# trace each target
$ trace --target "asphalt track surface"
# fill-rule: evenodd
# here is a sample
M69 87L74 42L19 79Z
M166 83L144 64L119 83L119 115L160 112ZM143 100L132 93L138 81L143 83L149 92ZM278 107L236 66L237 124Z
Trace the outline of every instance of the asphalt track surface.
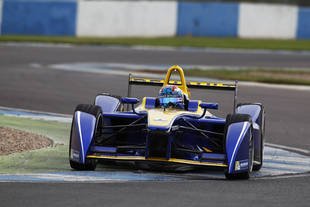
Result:
M14 63L25 64L36 61L43 64L61 63L68 62L106 62L125 63L148 64L165 64L169 65L178 64L220 66L264 67L271 67L309 68L310 62L310 52L287 52L281 51L277 52L261 51L235 50L211 49L204 50L183 48L183 49L172 50L168 48L156 49L148 49L145 47L133 49L132 47L113 47L91 46L68 46L50 47L42 45L42 47L32 47L28 45L22 46L18 44L18 49L13 46L11 47L1 43L0 50L1 66L11 65L17 57L19 61Z
M114 94L125 95L127 87L127 77L102 74L56 71L47 67L51 64L82 62L112 62L146 64L193 64L214 65L247 66L282 67L310 67L310 56L303 54L245 54L229 52L205 52L181 51L177 52L162 50L135 50L127 48L93 47L88 46L76 47L44 47L12 46L0 45L0 105L5 106L61 113L71 114L78 103L91 103L95 95L100 92L110 92ZM64 183L60 184L46 183L0 183L0 200L1 206L83 206L87 205L98 206L143 206L241 206L309 206L310 176L306 176L271 179L255 179L247 181L200 180L179 182L136 182L87 184L83 183ZM310 108L310 91L279 89L258 87L254 86L248 87L241 86L239 92L240 102L261 102L265 105L267 118L266 125L266 137L268 142L309 150L310 146L309 116ZM228 95L224 97L209 92L197 91L195 97L222 102L223 110L229 110L231 99ZM149 89L138 87L137 95L147 94ZM32 67L32 63L39 63L41 67Z

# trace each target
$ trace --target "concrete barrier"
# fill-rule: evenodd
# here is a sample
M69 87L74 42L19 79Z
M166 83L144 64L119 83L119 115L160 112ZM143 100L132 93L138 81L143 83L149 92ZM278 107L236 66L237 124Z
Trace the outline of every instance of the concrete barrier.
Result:
M297 14L298 8L295 6L279 5L263 4L259 4L241 3L239 13L239 37L244 38L270 38L291 39L295 38L296 34L297 26Z
M173 1L79 1L78 4L77 36L101 36L112 37L117 36L121 37L128 36L143 36L147 37L156 36L174 36L176 33L177 2Z
M76 2L72 1L34 1L4 0L3 3L2 28L2 33L7 35L11 34L26 35L75 35L76 19Z
M235 3L215 3L179 2L178 7L178 14L177 35L206 36L230 36L232 37L237 36L238 28L238 10L239 6Z
M0 34L11 35L57 35L111 37L147 37L170 36L204 36L227 37L256 38L295 39L310 39L310 8L275 4L233 3L189 2L173 0L169 1L153 0L143 0L139 1L123 0L19 0L0 0Z
M298 23L297 38L302 39L310 39L310 8L299 8L298 17Z

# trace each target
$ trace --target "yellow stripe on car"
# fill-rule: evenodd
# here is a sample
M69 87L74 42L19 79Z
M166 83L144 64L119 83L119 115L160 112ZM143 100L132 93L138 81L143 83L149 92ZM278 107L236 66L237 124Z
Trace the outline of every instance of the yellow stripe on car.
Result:
M154 157L150 158L146 158L142 156L122 156L104 155L88 155L87 158L100 159L121 160L120 161L126 160L129 161L154 161L172 163L176 163L193 165L206 166L223 167L227 167L227 164L222 163L210 162L205 162L189 160L173 158L168 159L162 158L158 158Z

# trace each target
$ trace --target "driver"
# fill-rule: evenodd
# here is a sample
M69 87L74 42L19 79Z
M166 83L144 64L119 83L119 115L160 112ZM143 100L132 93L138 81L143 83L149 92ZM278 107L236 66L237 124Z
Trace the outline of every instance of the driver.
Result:
M169 107L175 108L179 108L183 109L184 107L184 95L182 90L176 86L174 85L167 85L163 87L162 87L159 92L159 102L161 107L166 108L171 108Z

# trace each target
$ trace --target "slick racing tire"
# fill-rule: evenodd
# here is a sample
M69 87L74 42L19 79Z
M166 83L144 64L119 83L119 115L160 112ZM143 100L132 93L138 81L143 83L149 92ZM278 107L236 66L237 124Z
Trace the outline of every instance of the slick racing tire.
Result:
M257 105L261 107L261 111L260 112L259 117L261 117L261 122L257 123L260 125L260 144L259 153L259 160L257 160L253 159L258 162L253 162L253 171L258 171L262 168L263 164L263 155L264 143L265 125L265 112L264 107L262 104L258 103L239 103L237 106L237 107L247 105ZM254 154L256 155L257 153L255 150Z
M253 130L251 126L251 138L249 144L249 167L247 172L232 174L227 173L229 172L225 172L225 177L229 180L237 180L248 179L250 178L250 174L253 168L254 152L254 147ZM246 114L229 114L226 119L226 127L225 131L227 132L227 130L230 124L235 123L249 121L247 122L252 122L251 116Z
M71 127L70 138L69 151L69 155L70 165L72 169L79 170L94 170L96 169L97 161L96 159L85 159L85 164L83 164L73 161L70 159L71 147L72 132L74 121L75 123L74 116L73 118ZM96 127L95 132L93 136L96 137L98 133L98 126L100 123L98 122L102 121L101 117L102 111L101 113L101 108L98 106L86 104L81 104L77 106L74 113L78 111L79 111L94 115L96 118Z
M260 162L259 164L255 164L254 162L253 166L253 171L258 171L262 168L263 162L263 147L264 143L263 139L263 135L261 135L261 146L259 150L260 150Z
M251 140L249 147L249 166L250 166L247 172L234 174L230 174L226 172L225 175L225 177L229 180L245 180L250 178L250 174L253 168L254 151L253 150L254 140L252 137Z

